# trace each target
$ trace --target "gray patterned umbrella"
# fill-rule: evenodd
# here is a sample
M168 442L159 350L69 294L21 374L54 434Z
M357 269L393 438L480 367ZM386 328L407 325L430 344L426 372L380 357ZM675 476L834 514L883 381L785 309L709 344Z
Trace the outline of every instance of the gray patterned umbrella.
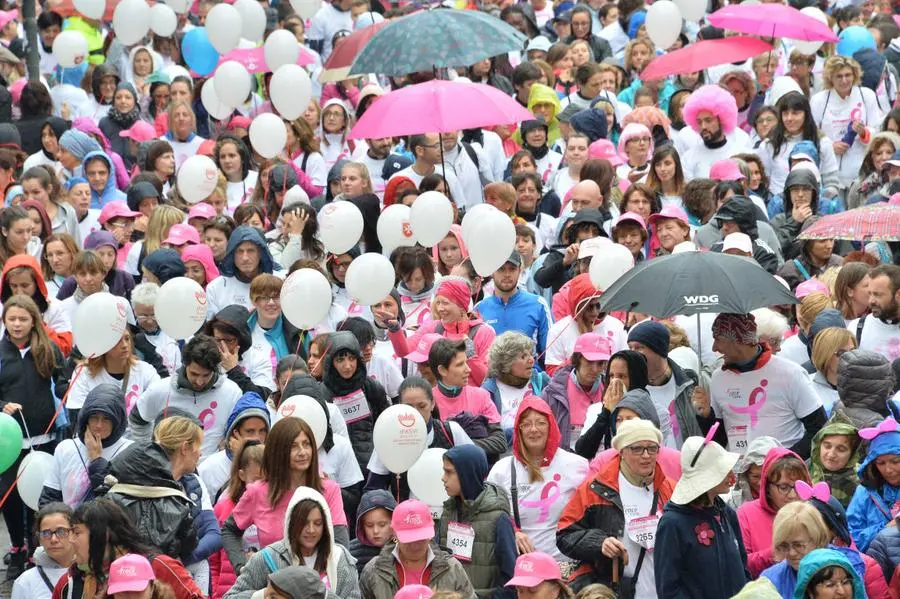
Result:
M383 28L364 47L351 66L350 75L361 75L372 73L398 76L440 68L467 66L486 58L524 49L527 38L514 28L497 18L478 11L437 8L426 10L403 17Z

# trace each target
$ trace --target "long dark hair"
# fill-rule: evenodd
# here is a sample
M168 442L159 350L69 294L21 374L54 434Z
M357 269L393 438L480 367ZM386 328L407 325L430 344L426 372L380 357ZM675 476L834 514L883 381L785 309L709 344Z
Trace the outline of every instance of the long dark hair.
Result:
M100 582L107 580L107 569L117 556L117 550L142 555L148 558L157 555L159 551L144 543L141 535L124 509L112 500L106 499L99 499L79 505L72 517L72 525L83 524L89 530L89 551L88 568Z
M647 178L647 185L661 194L664 193L662 182L658 179L655 169L658 164L667 157L671 157L675 163L674 183L678 191L679 196L683 193L685 182L684 172L680 160L680 156L676 148L672 145L667 144L657 148L651 160L649 172Z
M770 139L773 149L773 156L777 156L785 144L788 134L784 127L782 117L783 113L789 110L794 111L802 111L804 115L804 122L801 134L803 140L812 141L817 151L820 151L818 130L812 115L809 100L799 92L788 92L780 99L776 105L778 120L770 135Z
M275 506L284 496L293 492L290 463L290 453L293 442L300 433L305 433L312 446L310 465L307 472L307 478L305 486L309 487L321 493L323 489L319 468L315 435L307 423L301 419L289 417L279 421L272 427L267 436L263 453L262 468L262 475L268 484L268 498L271 506Z
M313 568L320 574L326 572L327 565L331 549L331 532L327 524L329 515L324 512L326 508L313 499L302 499L293 507L288 525L288 531L290 538L291 550L295 555L300 556L299 539L303 528L307 522L313 509L318 509L321 513L323 524L322 536L316 547L316 560ZM300 419L287 418L295 420Z
M320 261L324 261L326 254L325 248L318 236L319 228L317 217L317 213L314 207L304 202L300 202L288 205L287 211L296 212L308 217L301 234L301 247L305 249L314 260Z

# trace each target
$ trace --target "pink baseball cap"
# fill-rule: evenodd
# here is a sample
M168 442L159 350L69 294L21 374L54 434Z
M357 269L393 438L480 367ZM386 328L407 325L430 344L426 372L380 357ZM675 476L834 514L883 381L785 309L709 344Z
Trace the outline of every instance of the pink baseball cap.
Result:
M135 554L127 554L113 561L109 570L108 586L106 591L107 595L115 595L120 593L144 591L156 577L149 561L143 556Z
M227 130L232 131L238 128L245 129L249 129L251 123L251 119L247 117L243 116L234 116L229 122L227 126Z
M712 164L709 173L709 178L716 181L737 181L745 178L738 165L734 160L728 159L723 159Z
M442 335L435 333L430 333L422 336L419 340L415 350L409 353L406 357L409 361L417 364L427 362L430 350L433 344L437 341L443 338Z
M120 137L132 139L137 142L144 142L153 140L159 138L153 125L143 121L138 120L129 128L120 132Z
M646 229L646 224L643 218L638 214L634 212L629 212L624 213L617 217L613 224L613 228L617 226L621 223L625 221L632 221L638 224L643 228Z
M611 141L604 139L599 139L590 144L588 152L589 159L603 159L607 160L615 167L624 164L623 160L619 155L615 146Z
M116 200L108 203L101 210L98 220L101 225L114 218L136 218L142 215L141 213L130 210L126 202L121 200Z
M536 551L518 556L515 564L514 575L505 585L506 587L517 586L532 588L537 586L546 581L562 580L560 569L558 564L554 558L544 552Z
M4 11L0 10L0 28L3 28L11 22L19 18L19 14L18 10L14 9L15 10Z
M200 244L199 234L193 226L183 223L179 223L172 226L167 237L163 243L175 246L180 246L188 244Z
M394 509L391 520L392 527L399 542L404 543L410 543L432 539L435 535L434 524L430 510L424 502L417 500L408 500L401 503Z
M657 221L667 219L675 219L681 221L684 225L689 227L689 222L686 212L681 207L671 204L662 208L662 210L658 213L651 215L648 220L651 225L655 224Z
M399 589L397 593L394 595L394 599L429 599L432 597L433 593L432 589L427 586L419 584L415 584L411 585L407 585Z
M594 361L598 361L609 360L612 354L612 350L611 345L608 339L598 333L591 332L583 334L577 339L573 352L583 355L587 360Z
M199 202L191 207L188 213L188 219L200 218L203 219L211 219L217 217L217 212L213 206L205 202Z

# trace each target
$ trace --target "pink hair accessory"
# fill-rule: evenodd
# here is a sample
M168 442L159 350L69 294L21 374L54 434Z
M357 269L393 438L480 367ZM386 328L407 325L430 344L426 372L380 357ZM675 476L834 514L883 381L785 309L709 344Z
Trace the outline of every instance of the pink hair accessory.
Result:
M800 499L806 501L812 498L816 499L826 504L831 497L830 488L826 481L822 481L812 486L801 480L795 481L795 489Z
M868 440L872 440L882 433L896 432L900 429L897 422L893 417L889 417L880 423L875 427L864 428L859 431L859 436L864 439Z

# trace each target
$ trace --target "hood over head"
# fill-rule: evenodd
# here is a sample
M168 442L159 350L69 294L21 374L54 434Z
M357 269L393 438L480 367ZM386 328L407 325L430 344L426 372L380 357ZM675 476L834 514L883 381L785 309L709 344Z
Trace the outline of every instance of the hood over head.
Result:
M121 451L113 458L110 464L110 473L119 483L143 486L157 486L175 490L183 493L184 489L178 482L173 479L171 461L165 449L156 443L134 443Z
M159 192L155 186L148 181L141 181L128 187L126 191L126 202L130 210L135 211L139 211L141 201L146 198L155 198L162 203Z
M847 408L866 408L888 417L887 399L893 394L894 376L891 364L884 356L876 352L856 349L843 354L838 365L838 394L840 399Z
M40 299L36 301L41 312L45 312L48 306L48 292L38 260L31 255L25 254L11 256L3 266L2 275L0 275L0 302L5 303L12 295L11 289L7 280L8 273L12 270L21 267L27 268L31 270L38 291L43 302Z
M338 159L328 172L326 181L327 181L324 192L325 194L325 203L332 202L335 198L331 191L331 183L339 182L341 178L341 171L343 167L348 161L344 159Z
M583 302L593 297L599 297L600 293L596 289L591 281L588 273L583 273L573 278L570 283L568 299L570 313L574 319L580 306Z
M742 474L748 471L752 465L762 466L765 460L767 455L771 449L782 447L781 443L773 437L767 436L761 436L754 439L748 445L747 450L743 456L737 462L734 470L736 474Z
M203 267L205 274L207 284L219 277L220 273L211 250L208 245L202 244L189 245L181 252L181 260L186 266L189 261L196 261Z
M882 432L874 438L870 440L867 452L860 465L859 464L858 474L861 484L870 488L877 488L883 480L874 464L875 460L882 455L896 455L900 456L900 432L896 431Z
M114 445L125 433L127 426L127 417L125 409L125 398L120 385L104 383L93 388L86 397L83 406L79 412L77 426L77 435L83 444L90 416L98 414L108 418L112 423L112 431L109 437L101 441L104 448Z
M769 450L763 463L761 470L760 487L761 491L758 500L761 506L769 513L773 514L776 512L769 504L766 490L768 487L769 478L771 469L774 463L785 457L791 457L795 458L806 467L805 462L794 452L786 448L780 447L776 447Z
M462 225L452 224L448 233L448 235L452 234L456 238L461 254L462 259L465 260L469 255L468 249L463 237ZM439 262L439 253L438 244L435 244L432 248L432 257L436 264Z
M243 394L235 404L233 409L226 422L226 429L224 437L227 446L227 442L235 428L239 426L242 421L248 418L254 417L261 418L266 424L267 431L271 427L270 415L266 403L257 392L249 392Z
M250 242L257 246L259 253L259 273L272 274L276 268L276 264L261 233L256 229L247 225L239 225L230 236L225 255L223 259L220 271L223 276L234 277L238 272L234 262L234 254L237 248L241 243Z
M783 198L785 215L790 215L793 209L793 204L789 192L790 188L797 186L808 187L813 190L812 196L811 209L814 215L818 210L819 185L814 173L808 169L795 168L790 171L785 181Z
M489 471L486 453L476 445L457 445L447 451L444 455L444 459L449 461L453 464L458 476L463 500L474 501L484 489L484 481Z
M205 324L204 329L205 333L210 336L214 336L213 331L216 326L227 328L233 334L238 338L239 344L239 349L238 353L239 357L245 353L252 345L252 334L248 322L250 315L249 311L244 307L236 304L232 304L222 309L211 319Z
M744 233L755 241L758 237L756 210L752 201L745 196L735 195L719 208L713 217L718 221L730 220L735 222L739 228L740 232Z
M857 61L861 68L861 85L873 91L877 91L887 61L884 55L871 48L864 48L857 51L853 54L853 59Z
M101 203L107 203L103 200L110 201L116 199L115 195L117 190L116 183L116 168L110 156L104 151L94 151L85 155L82 161L82 167L86 171L88 162L96 158L103 160L107 165L109 172L108 178L102 194L98 194L91 186L91 191L92 197L101 200Z
M60 137L58 142L59 146L65 149L80 161L83 161L84 157L91 153L102 151L102 147L96 140L86 133L76 129L69 129Z
M385 509L391 515L398 504L390 492L384 489L376 489L368 491L362 495L357 511L356 522L356 537L359 542L364 545L371 545L367 539L362 521L365 514L375 509L380 508Z
M572 224L567 230L567 240L569 244L575 243L575 235L580 226L587 225L594 225L599 229L601 237L608 237L603 225L606 219L604 214L599 208L585 208L574 214Z
M552 115L547 123L548 126L552 126L556 121L556 117L562 110L560 101L556 92L551 88L543 84L535 83L530 89L527 107L529 111L533 111L535 105L545 103L550 104L554 107Z
M42 126L41 131L42 133L45 126L50 126L57 140L69 129L69 123L60 117L52 116L47 117ZM49 158L55 159L55 155L52 155L47 152L42 143L42 149L45 155Z
M94 98L97 102L103 104L100 88L103 78L110 76L114 77L117 86L122 81L115 67L109 64L100 64L95 67L92 73L91 82L91 87Z
M357 362L357 368L350 380L352 386L359 390L365 382L366 372L366 366L363 360L360 345L355 336L350 331L338 331L329 335L329 345L327 349L323 371L323 381L327 387L333 391L346 388L347 384L334 365L334 359L340 353L346 351L356 356Z
M853 590L852 599L865 599L867 595L861 578L851 563L842 552L832 549L827 548L823 549L815 549L804 557L800 562L797 574L797 582L794 593L794 599L802 599L808 596L808 586L815 573L832 566L838 566L845 570L852 578L853 584Z
M626 392L623 397L615 407L610 416L610 424L613 434L615 434L616 425L615 425L620 409L628 409L634 411L641 419L651 421L656 429L661 429L659 416L649 392L642 388L636 388Z
M551 463L559 447L561 435L556 419L550 407L544 400L527 392L520 404L515 417L515 423L513 429L512 450L516 459L524 463L520 448L520 440L519 424L526 411L533 410L545 416L548 421L549 429L543 462L538 466L545 467Z
M323 516L330 541L330 550L326 570L329 581L337 581L337 567L340 557L340 550L335 543L334 531L330 509L326 500L320 493L309 487L301 486L296 489L290 499L284 518L284 532L283 541L285 549L290 557L292 565L302 565L302 557L294 554L290 541L290 523L292 514L298 503L306 499L314 501L318 504Z
M292 599L325 599L329 593L318 572L309 567L302 565L296 565L280 569L268 575L269 584Z
M608 125L606 113L601 109L589 108L580 111L571 118L570 125L574 130L583 134L589 138L589 144L600 139L606 139L608 135Z
M174 278L185 276L186 269L177 250L170 248L159 248L148 254L144 260L142 266L160 280L160 285Z

